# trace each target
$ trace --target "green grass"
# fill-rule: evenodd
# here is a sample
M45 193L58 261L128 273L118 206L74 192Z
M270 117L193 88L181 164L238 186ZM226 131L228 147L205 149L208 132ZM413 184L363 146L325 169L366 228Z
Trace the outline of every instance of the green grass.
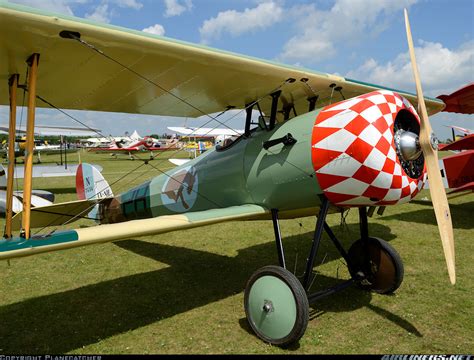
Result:
M282 349L265 344L252 334L246 321L243 305L243 292L247 279L258 268L277 262L271 222L237 222L39 255L0 263L0 353L247 353L251 354L336 353L474 353L474 347L474 266L474 194L451 200L456 246L457 285L450 286L438 233L430 203L418 202L387 208L383 216L375 215L370 221L370 234L388 240L404 259L405 277L400 289L392 296L373 294L353 288L321 300L311 307L311 319L304 337L291 349ZM296 273L302 275L314 228L314 218L281 221L288 266L293 271L297 257ZM346 267L328 239L324 237L318 258L317 277L312 289L326 286L348 276ZM81 153L82 160L102 165L105 178L111 183L143 163L122 158L115 160L108 155ZM75 200L74 178L34 179L34 188L55 191L58 201ZM327 220L347 248L358 236L357 210L351 210L343 227L339 215L331 215ZM128 176L113 187L116 193L160 173L150 165L142 165L138 172ZM155 161L153 165L161 169L172 168L171 163ZM424 190L417 200L430 195ZM85 225L84 221L69 227ZM42 161L55 159L45 156Z

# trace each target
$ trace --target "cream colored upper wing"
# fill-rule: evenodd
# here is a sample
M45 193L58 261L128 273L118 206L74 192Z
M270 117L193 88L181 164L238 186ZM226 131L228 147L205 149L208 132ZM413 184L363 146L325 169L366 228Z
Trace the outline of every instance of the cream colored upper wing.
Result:
M242 109L247 104L265 96L260 105L265 114L270 112L271 99L268 94L290 77L296 80L283 86L280 107L294 105L298 115L308 110L307 98L318 94L318 107L329 103L332 90L331 83L341 87L346 99L381 87L310 70L293 67L174 40L142 32L67 16L54 14L0 1L0 79L4 85L0 87L0 104L8 105L8 93L7 78L14 73L20 73L20 83L24 82L26 70L25 60L33 53L40 53L37 94L59 108L192 117L223 110L230 106ZM79 32L82 39L95 46L111 58L125 65L150 81L145 80L127 69L75 40L62 38L58 34L64 30ZM427 99L426 103L431 114L442 110L444 103L436 99ZM399 92L416 105L416 96L403 92ZM341 100L341 95L335 91L333 101ZM309 87L302 82L303 77L308 80ZM38 100L38 106L48 106Z

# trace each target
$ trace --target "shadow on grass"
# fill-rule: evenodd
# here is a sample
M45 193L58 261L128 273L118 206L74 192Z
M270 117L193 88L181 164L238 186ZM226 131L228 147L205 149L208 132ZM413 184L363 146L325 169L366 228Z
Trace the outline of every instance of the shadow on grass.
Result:
M229 257L203 251L136 240L125 240L115 244L123 249L171 265L166 268L151 272L135 274L59 293L28 299L21 302L0 307L0 351L6 353L64 353L155 322L228 297L240 293L245 287L247 280L256 269L277 262L274 241L240 250L237 256ZM351 289L317 303L317 311L351 311L362 306L370 306L371 294ZM414 327L405 320L385 310L379 309L377 313L415 334ZM340 258L338 254L327 238L321 244L321 254L326 253L326 262ZM372 234L389 240L394 238L388 227L373 223ZM301 235L284 238L284 244L290 250L299 247L302 252L301 259L305 258L300 245ZM318 287L339 280L318 275ZM357 233L357 225L348 225L352 233ZM342 240L346 247L354 240ZM312 238L308 232L303 238ZM127 266L118 262L116 266ZM306 240L308 250L311 244Z
M420 205L425 205L429 206L429 208L400 213L388 216L384 216L379 219L385 220L398 220L433 225L437 226L435 215L431 203L428 203L420 201L411 201ZM467 203L455 204L449 204L453 226L455 228L466 229L470 229L474 228L474 221L472 215L474 211L474 202L465 202Z

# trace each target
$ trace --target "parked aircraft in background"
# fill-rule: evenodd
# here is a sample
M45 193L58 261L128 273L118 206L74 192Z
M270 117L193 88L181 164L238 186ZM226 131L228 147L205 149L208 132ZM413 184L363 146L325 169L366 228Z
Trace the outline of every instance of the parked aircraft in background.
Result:
M441 174L443 181L444 187L450 190L447 195L454 194L465 195L474 191L474 133L463 137L456 141L442 147L440 150L445 151L452 151L456 154L445 156L439 160ZM429 178L425 187L429 189Z
M100 133L100 129L80 127L62 126L39 125L35 125L34 132L35 136L82 136L88 136L95 135ZM15 129L18 136L26 134L26 128L23 126ZM0 127L0 133L8 134L9 127L4 125Z
M451 112L465 114L474 114L474 83L471 83L463 87L448 95L439 95L437 98L442 100L446 105L443 111L447 112Z
M474 130L469 129L457 126L451 125L447 126L453 129L453 130L457 130L464 134L463 135L463 136L467 135L474 134Z
M153 152L170 150L177 149L171 144L166 144L163 146L154 139L150 137L145 137L139 140L123 141L112 141L111 145L107 147L88 148L88 151L99 153L110 153L114 155L121 154L127 154L131 160L134 160L133 154L141 152L150 152L150 158L153 158Z
M38 162L41 162L41 155L60 155L68 153L73 153L78 151L78 149L69 146L67 140L67 136L88 136L101 131L99 129L74 127L35 125L34 135L38 137L45 136L60 136L60 144L50 144L46 141L41 139L35 139L35 142L33 150L35 155L37 155ZM16 138L15 145L15 157L18 158L24 157L25 153L25 127L20 127L14 130L18 137ZM8 148L6 141L0 150L0 153L3 158L7 158ZM0 132L4 133L8 133L8 126L0 126Z
M61 165L34 165L32 173L32 177L37 178L46 178L59 177L76 176L77 170L79 166L78 164L68 164L67 168ZM53 193L43 190L33 190L32 201L32 206L35 207L49 205L53 203L55 197ZM0 213L5 213L6 189L7 185L8 171L0 163ZM21 212L23 208L22 204L23 192L21 191L15 191L13 201L13 212L16 213ZM15 166L14 174L16 179L24 179L24 166L20 165ZM102 171L102 167L99 165L92 165L98 172Z
M114 155L121 154L127 154L131 160L134 160L133 154L140 152L150 152L150 158L153 158L153 152L161 151L174 150L177 148L178 139L156 139L149 136L141 137L136 131L130 136L116 138L110 137L109 142L106 143L100 139L97 141L102 145L98 146L87 146L88 151L99 153L110 153Z
M239 136L243 134L244 130L235 129L227 128L208 128L186 127L168 127L168 129L177 134L187 136L191 138L194 137L206 137L213 138L224 135L227 136Z

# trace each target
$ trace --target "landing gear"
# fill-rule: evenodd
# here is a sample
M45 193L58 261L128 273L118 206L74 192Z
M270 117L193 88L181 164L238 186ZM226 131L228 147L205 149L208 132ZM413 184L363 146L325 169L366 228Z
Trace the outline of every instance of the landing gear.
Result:
M393 247L384 240L369 236L366 240L360 239L353 243L349 250L348 255L351 262L349 269L353 277L358 273L364 273L364 278L357 283L361 288L383 294L393 293L401 284L403 280L404 272L403 264L399 255Z
M249 280L246 287L244 301L246 316L251 327L258 337L271 344L279 346L286 346L299 340L305 332L309 318L309 308L308 299L305 291L299 280L291 273L287 270L281 267L275 266L266 266L256 271Z
M309 305L314 303L323 297L333 294L355 284L365 290L369 290L382 294L388 294L394 292L400 285L403 279L404 269L399 255L388 243L382 240L368 235L367 211L365 207L359 208L360 230L361 238L352 244L347 253L344 248L325 221L329 208L329 201L323 197L316 225L313 241L306 265L306 270L301 279L297 278L286 269L285 259L278 218L278 210L272 209L272 216L278 255L279 266L266 266L256 271L249 280L245 289L244 304L246 315L251 328L259 338L271 344L279 346L287 346L299 340L305 332L309 317ZM351 278L332 287L311 293L310 288L314 279L313 268L323 231L325 231L348 266Z

